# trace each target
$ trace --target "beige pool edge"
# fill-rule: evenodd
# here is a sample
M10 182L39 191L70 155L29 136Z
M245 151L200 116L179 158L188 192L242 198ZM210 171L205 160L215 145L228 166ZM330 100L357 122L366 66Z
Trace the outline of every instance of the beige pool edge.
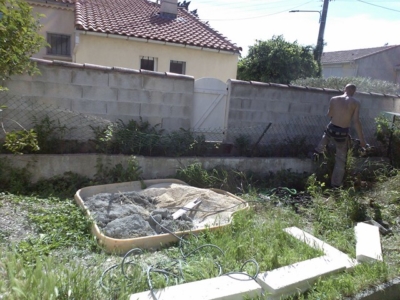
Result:
M125 239L117 239L109 237L103 234L92 217L90 211L85 205L83 199L90 196L101 193L111 193L137 191L143 190L147 186L163 183L174 183L188 185L184 182L176 179L153 179L149 180L135 181L86 187L77 191L74 198L79 207L83 209L85 213L93 222L91 229L92 234L97 238L98 243L107 253L120 254L124 254L134 248L138 248L150 250L155 250L161 247L178 241L177 237L171 234L165 234ZM194 230L183 231L174 233L178 236L182 236L186 234L197 234L205 230L215 230L230 225L233 215L232 216L228 223L218 226L211 226L206 228L202 228ZM242 199L228 192L218 189L209 189L217 193L232 197L240 201L244 204L243 208L237 210L233 214L244 209L248 209L248 204Z

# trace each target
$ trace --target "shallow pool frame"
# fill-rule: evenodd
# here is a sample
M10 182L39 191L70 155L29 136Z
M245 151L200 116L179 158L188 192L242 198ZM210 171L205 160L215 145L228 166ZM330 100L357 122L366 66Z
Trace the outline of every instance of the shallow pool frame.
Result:
M154 250L178 241L177 237L189 234L197 234L205 230L215 230L230 225L233 215L230 219L229 222L222 225L185 231L175 232L175 236L169 233L150 236L122 239L111 238L103 234L100 230L92 216L91 213L84 203L84 199L100 193L122 193L134 191L139 191L144 189L148 186L165 183L174 183L188 185L184 182L176 179L150 179L152 180L147 180L127 182L94 186L86 187L77 191L74 197L77 204L84 210L86 215L93 221L91 228L91 232L96 238L99 244L107 253L124 254L134 248L138 248L150 250ZM233 213L244 209L248 209L248 204L242 199L228 192L217 189L209 189L219 194L234 198L242 202L244 206Z

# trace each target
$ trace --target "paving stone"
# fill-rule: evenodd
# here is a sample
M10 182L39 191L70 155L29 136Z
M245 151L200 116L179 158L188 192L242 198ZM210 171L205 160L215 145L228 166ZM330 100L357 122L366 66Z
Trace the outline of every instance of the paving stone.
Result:
M342 252L328 244L306 232L296 227L291 227L284 229L284 231L296 238L306 243L310 246L316 249L323 250L324 254L333 258L336 258L345 262L346 268L347 270L351 270L358 264L357 260L353 259L346 254Z
M262 292L261 286L254 280L248 276L243 274L235 274L229 276L225 275L218 277L169 287L155 291L156 299L161 300L238 300L242 300L246 297L250 298L254 297L261 296ZM154 299L150 291L141 292L141 293L134 294L130 296L129 300L154 300Z
M383 261L382 253L379 228L373 225L366 224L361 222L356 225L355 229L356 241L357 241L356 246L356 257L357 261L362 262L374 261L378 260Z
M346 269L345 263L341 260L327 256L323 256L311 259L262 273L257 276L257 281L263 288L268 295L272 295L268 299L272 297L277 298L284 296L294 295L300 292L301 293L308 289L320 278Z

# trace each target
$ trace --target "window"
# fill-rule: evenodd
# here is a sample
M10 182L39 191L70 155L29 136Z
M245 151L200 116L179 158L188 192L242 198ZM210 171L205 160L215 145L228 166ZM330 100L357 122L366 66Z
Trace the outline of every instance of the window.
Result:
M170 72L180 74L185 74L186 68L186 62L178 61L171 60L170 63Z
M152 71L156 71L156 58L152 57L141 57L140 65L140 69L148 70Z
M52 55L72 56L71 55L71 36L67 35L48 33L47 36L47 42L51 46L47 47L47 54Z

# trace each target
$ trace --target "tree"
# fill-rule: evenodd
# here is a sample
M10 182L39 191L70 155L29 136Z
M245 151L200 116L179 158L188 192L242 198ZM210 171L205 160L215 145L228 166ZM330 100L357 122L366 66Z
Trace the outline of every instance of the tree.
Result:
M2 87L1 82L13 75L27 73L31 75L39 72L35 63L30 60L32 54L37 53L46 43L44 37L40 36L38 32L41 27L39 20L40 15L35 18L32 14L32 9L24 0L0 0L0 91L7 89ZM6 136L4 146L13 153L21 153L24 149L29 148L34 151L38 150L36 134L33 130L27 130L20 125L23 130L17 131L6 132L2 123L1 124ZM15 120L11 120L18 124Z
M46 46L46 40L38 32L41 27L39 20L39 16L34 17L32 14L32 9L24 0L0 0L0 81L7 79L12 75L27 73L31 75L39 72L38 71L36 64L30 60L31 56L39 51L41 47ZM5 89L0 84L0 91Z
M288 84L293 80L300 78L312 77L316 77L320 75L318 63L313 59L313 47L309 46L302 46L297 44L297 42L291 43L284 40L283 36L273 36L272 40L264 41L256 41L256 45L250 46L248 55L239 61L238 66L238 79L242 80L251 81L271 82Z

